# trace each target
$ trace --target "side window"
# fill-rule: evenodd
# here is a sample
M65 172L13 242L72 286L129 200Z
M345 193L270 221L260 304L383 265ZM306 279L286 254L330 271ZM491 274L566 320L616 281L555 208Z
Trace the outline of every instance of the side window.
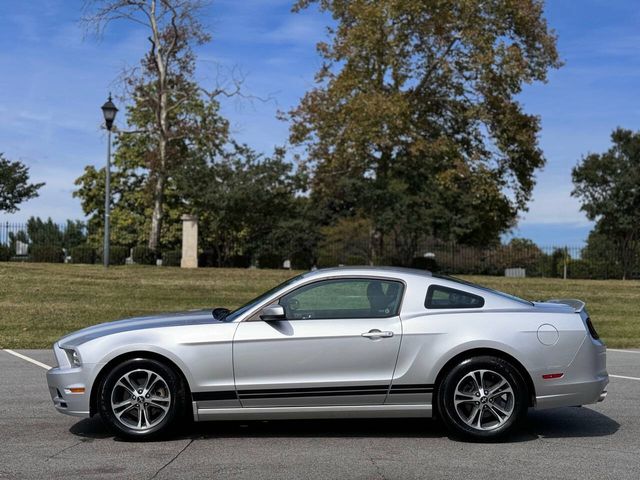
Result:
M372 279L333 279L313 283L299 288L282 297L278 303L284 307L288 319L294 320L301 319L375 318L383 318L397 315L403 291L403 284L395 281Z
M481 308L484 304L484 298L477 295L447 287L436 285L431 285L428 289L424 307L431 309L447 309L470 308Z

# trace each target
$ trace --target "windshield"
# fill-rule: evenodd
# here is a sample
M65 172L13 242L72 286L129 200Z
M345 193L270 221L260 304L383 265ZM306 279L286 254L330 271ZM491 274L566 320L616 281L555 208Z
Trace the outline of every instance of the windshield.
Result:
M293 283L302 277L302 275L298 275L289 279L267 291L235 310L228 314L223 320L230 323L246 312L250 310L258 304L281 289Z
M533 306L532 302L525 300L516 296L499 291L486 287L470 282L454 277L449 277L451 276L433 274L432 276L435 278L439 278L443 279L464 285L468 286L494 294L526 305Z

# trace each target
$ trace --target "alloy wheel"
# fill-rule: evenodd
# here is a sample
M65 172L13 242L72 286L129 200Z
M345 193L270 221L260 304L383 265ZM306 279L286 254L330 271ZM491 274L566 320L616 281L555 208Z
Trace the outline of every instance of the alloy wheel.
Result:
M514 412L515 398L513 387L502 375L492 370L483 369L472 371L463 376L456 386L454 397L454 407L457 414L464 423L475 429L484 431L493 430L501 426L510 419Z
M157 373L146 369L136 369L123 374L115 384L111 392L111 408L117 420L126 427L139 431L149 430L159 424L166 416L169 411L172 399L168 385L164 378Z

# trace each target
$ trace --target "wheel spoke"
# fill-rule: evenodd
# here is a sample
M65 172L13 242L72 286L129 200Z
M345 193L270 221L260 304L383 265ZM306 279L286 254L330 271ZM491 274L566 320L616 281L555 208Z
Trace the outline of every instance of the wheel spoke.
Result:
M460 400L455 400L454 403L457 406L461 404L470 403L474 403L477 401L473 399L462 399Z
M128 395L133 395L135 394L135 390L128 381L123 377L117 382L116 386L122 387L124 389L130 394ZM125 385L125 381L127 382Z
M479 376L476 375L477 372L473 372L467 376L473 381L475 391L480 391L481 386Z
M154 400L150 400L152 401L149 401L149 405L154 407L159 408L166 412L169 408L169 405L163 405Z
M139 388L138 384L131 377L131 375L135 372L129 372L129 373L125 375L121 378L121 382L122 382L126 381L129 386L130 389L135 393Z
M151 386L160 378L153 372L148 372L148 375L143 386L142 385L143 394L145 394L149 391L151 390Z
M149 425L148 424L146 417L146 407L145 409L143 405L138 408L138 420L137 427L140 429L145 428Z
M489 390L487 395L490 396L494 395L495 394L503 387L509 384L508 383L508 382L505 381L507 380L501 379L501 381L490 390Z
M509 386L498 392L488 396L490 397L488 398L499 398L505 395L513 395L513 391L510 386Z
M480 370L477 374L479 377L478 383L479 387L479 391L480 391L482 395L486 389L484 376L485 374L485 370Z
M112 403L112 407L114 410L114 411L128 405L128 406L132 406L131 399L128 399L121 402L116 403Z
M467 419L463 418L463 421L469 425L473 425L474 424L474 420L481 409L479 406L474 405L473 409L467 417Z
M117 418L120 419L126 413L135 408L136 405L133 405L133 404L128 407L118 412L114 412Z
M500 415L497 410L493 407L495 406L489 406L488 409L498 421L500 425L501 424L504 423L505 419L508 418L508 414L502 415Z
M482 425L483 409L479 407L478 406L478 411L476 428L481 429L482 429Z
M490 406L490 408L492 408L496 410L501 414L505 416L509 416L512 412L512 409L508 410L505 409L496 403L492 403Z

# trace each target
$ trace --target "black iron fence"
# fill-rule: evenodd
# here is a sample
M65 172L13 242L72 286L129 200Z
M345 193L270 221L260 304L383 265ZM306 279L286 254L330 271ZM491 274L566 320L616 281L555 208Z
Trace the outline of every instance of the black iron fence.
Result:
M305 246L295 242L259 242L252 245L238 242L218 243L202 239L199 260L200 267L279 268L305 269L345 265L387 265L420 268L447 274L507 275L512 276L603 279L623 277L622 257L613 250L594 254L583 246L538 246L529 241L517 240L504 244L482 247L426 239L411 247L389 244L381 245L374 240L330 240L322 238ZM82 222L69 222L65 224L37 221L26 224L0 222L0 261L70 262L75 263L101 263L101 232L90 232ZM181 254L179 245L168 246L152 253L145 245L118 244L118 239L124 238L115 231L112 237L111 260L114 264L137 263L179 266ZM626 278L640 278L640 256L636 255L626 269Z

